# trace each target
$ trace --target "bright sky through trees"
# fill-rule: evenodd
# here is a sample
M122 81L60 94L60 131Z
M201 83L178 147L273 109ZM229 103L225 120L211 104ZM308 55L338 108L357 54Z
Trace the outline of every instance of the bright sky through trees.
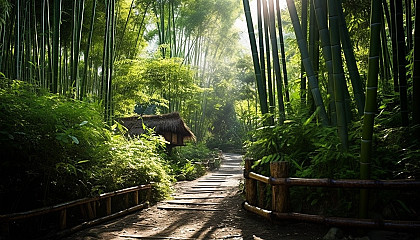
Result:
M249 40L248 36L247 27L245 19L245 16L241 16L241 18L237 19L235 23L235 26L240 30L241 36L240 43L248 49L249 47ZM257 1L255 0L250 0L250 5L252 17L254 25L255 27L257 23ZM287 9L287 5L286 0L280 0L279 2L281 10ZM240 7L242 8L242 3Z

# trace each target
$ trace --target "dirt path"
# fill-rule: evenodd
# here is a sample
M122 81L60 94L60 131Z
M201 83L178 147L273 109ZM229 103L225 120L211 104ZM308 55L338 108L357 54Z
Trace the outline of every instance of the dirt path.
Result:
M194 181L176 183L175 192L172 200L160 203L149 208L116 220L81 231L68 237L68 239L82 239L86 240L101 239L221 239L303 239L321 239L328 229L324 226L303 223L285 222L278 224L273 224L258 216L247 212L241 208L242 200L239 184L243 181L241 161L241 156L234 154L225 154L222 164L218 171L212 172Z

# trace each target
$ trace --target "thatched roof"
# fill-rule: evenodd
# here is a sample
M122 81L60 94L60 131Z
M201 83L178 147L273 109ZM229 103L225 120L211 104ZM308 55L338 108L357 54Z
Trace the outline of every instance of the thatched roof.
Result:
M190 139L195 140L195 136L189 128L185 123L177 111L172 113L159 115L148 115L127 117L119 119L122 124L128 129L129 133L134 135L143 133L142 122L143 120L144 125L150 128L155 129L156 133L161 134L166 132L170 132L182 135L184 139Z

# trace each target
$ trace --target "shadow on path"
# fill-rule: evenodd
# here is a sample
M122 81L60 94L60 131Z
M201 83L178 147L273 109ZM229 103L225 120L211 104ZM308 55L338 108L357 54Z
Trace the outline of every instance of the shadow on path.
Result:
M243 201L242 194L239 186L243 181L242 159L240 155L226 153L219 169L191 182L183 182L176 185L177 190L174 196L182 198L189 197L210 198L206 199L195 199L189 201L214 204L207 206L192 206L197 209L207 209L206 211L190 210L176 210L158 209L164 202L150 208L111 222L94 227L77 233L67 239L195 239L283 239L300 239L304 240L321 239L329 229L321 225L291 222L283 222L275 224L242 209L241 205ZM218 190L207 192L190 193L186 194L185 190L196 188L203 186L210 187L210 185L217 186ZM211 198L216 195L224 198ZM224 180L219 182L207 180ZM215 208L215 204L218 211L211 211ZM182 205L187 209L190 205Z

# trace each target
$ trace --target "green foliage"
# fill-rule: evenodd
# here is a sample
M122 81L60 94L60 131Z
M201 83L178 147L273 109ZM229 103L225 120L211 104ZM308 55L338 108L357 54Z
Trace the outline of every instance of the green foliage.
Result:
M152 132L135 139L127 140L121 136L113 135L103 122L103 117L99 110L99 104L83 102L54 95L19 81L14 81L2 79L0 83L0 148L2 159L0 163L0 194L1 212L15 211L57 203L122 188L154 181L156 185L154 196L158 200L168 193L170 179L162 153L165 143L161 137L154 136Z
M6 19L9 15L9 14L11 7L11 6L8 0L0 0L0 27L4 24L5 24Z
M218 154L217 150L213 150L208 149L204 143L188 143L187 145L182 147L178 147L173 150L172 154L169 158L169 162L171 166L172 173L177 180L192 180L204 175L206 171L206 167L211 167L208 163L212 163L214 168L220 166L220 159L216 159Z
M355 122L349 125L349 152L342 152L336 133L336 129L328 127L320 127L310 119L295 117L281 125L262 127L252 132L252 140L246 142L247 156L257 160L253 166L254 170L269 177L269 163L276 161L289 161L291 168L290 177L317 178L350 179L359 179L359 162L361 121ZM393 110L391 103L388 107L383 106L377 120L373 145L374 151L372 156L371 171L371 179L418 179L420 175L420 165L417 160L420 155L418 148L418 142L415 136L417 126L413 126L408 132L406 128L398 127L391 127L400 124L400 112ZM290 188L292 199L303 199L292 203L293 210L311 213L346 216L357 216L357 190L345 189L330 189L302 187ZM399 212L393 215L411 215L412 211L406 211L403 206L407 205L409 209L418 209L412 207L416 204L412 200L412 195L403 195L387 191L376 191L372 198L372 206L377 205L373 211L381 215L390 210Z
M162 136L156 135L151 132L131 139L127 139L120 135L113 136L111 141L107 143L110 150L109 154L110 156L109 160L105 161L104 166L99 171L99 178L94 182L98 182L97 190L110 191L147 183L154 182L153 195L153 199L162 199L167 196L170 191L170 184L171 178L168 174L169 170L161 152L164 152L165 145L165 141Z
M212 126L210 130L212 135L208 140L208 144L209 148L219 148L225 152L229 152L241 150L241 146L243 141L244 135L240 126L240 123L237 118L233 104L226 103L228 104L220 107L220 108L215 114L214 119Z
M250 157L256 160L253 166L253 170L269 177L269 166L271 162L282 161L286 161L290 162L290 177L315 178L327 178L342 179L357 178L358 174L358 156L353 153L359 151L358 134L350 134L349 138L350 148L349 152L343 152L336 132L336 128L328 127L323 127L313 121L316 112L308 119L301 115L297 114L290 120L285 121L282 125L268 126L257 128L252 134L252 140L246 142L246 157ZM327 214L332 212L352 215L348 212L355 195L347 192L339 191L327 191L324 189L318 189L302 187L291 188L291 199L302 199L293 203L292 207L294 211L301 211L313 213L322 213ZM353 125L351 133L358 133L357 129L361 126ZM336 199L332 202L329 200Z
M251 157L257 160L253 166L264 174L269 174L269 163L277 161L287 161L291 163L291 175L298 177L313 177L348 178L356 175L355 168L357 166L356 155L340 151L340 145L335 128L322 127L308 119L298 116L291 120L287 120L281 125L261 127L255 130L252 135L252 140L246 142L247 153L246 156ZM351 140L355 141L358 137L353 135Z
M153 104L157 106L156 113L163 113L177 111L184 105L178 104L181 100L187 104L189 100L197 96L199 89L194 83L193 73L195 72L182 64L182 60L178 58L172 58L168 59L132 60L124 60L116 63L116 69L114 81L114 85L116 89L114 98L115 102L115 110L117 115L121 115L132 114L136 104L147 106Z

